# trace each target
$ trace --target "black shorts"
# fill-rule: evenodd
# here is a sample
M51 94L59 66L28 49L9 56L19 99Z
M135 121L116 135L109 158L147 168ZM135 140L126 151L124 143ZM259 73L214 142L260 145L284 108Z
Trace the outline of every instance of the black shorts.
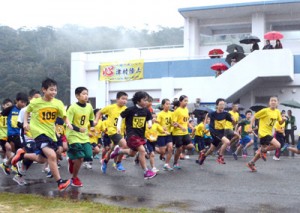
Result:
M222 138L226 135L224 135L224 131L222 131L210 130L211 135L212 137L212 141L211 143L216 147L220 146L218 145L222 142Z
M117 134L117 133L113 135L109 135L109 137L114 144L114 145L118 145L120 141L123 137L121 134Z
M151 152L155 152L155 150L156 142L151 142L147 140L146 146L146 150L147 154L150 154Z
M1 146L3 151L6 152L5 144L7 143L7 140L5 140L1 139L0 142L0 146Z
M185 135L173 136L173 141L176 147L177 148L181 148L179 147L185 146L191 143L192 143L192 141L189 134Z
M275 134L275 138L280 142L281 146L282 148L285 143L285 135L284 137L283 133L276 132Z
M58 151L57 150L60 144L57 143L47 136L43 134L35 138L36 146L35 154L36 152L36 154L40 154L44 157L46 157L43 152L42 149L46 147L48 147L54 150L54 151Z
M263 145L270 145L270 143L273 139L273 137L269 135L266 136L261 138L260 139L260 144Z
M13 143L15 147L15 151L17 151L19 149L24 147L23 143L21 141L20 135L14 135L12 136L8 136L8 142L12 142Z
M111 139L110 138L106 133L103 137L103 146L105 147L109 147L111 143Z
M233 130L231 129L225 129L224 132L225 137L227 137L230 141L234 136L235 134Z
M199 145L198 146L198 150L200 151L204 149L205 148L204 143L203 137L196 135L195 134L194 140L195 144Z

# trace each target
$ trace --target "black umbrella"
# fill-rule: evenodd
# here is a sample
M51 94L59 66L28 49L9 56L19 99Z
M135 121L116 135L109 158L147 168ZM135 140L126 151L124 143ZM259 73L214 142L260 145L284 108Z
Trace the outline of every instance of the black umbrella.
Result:
M200 106L200 107L194 110L193 113L197 119L197 123L200 123L204 118L207 112L208 113L209 113L213 111L213 110L207 107Z
M244 53L243 47L237 44L232 44L227 46L227 50L225 50L229 53L238 52Z
M267 108L267 105L259 103L255 104L249 108L252 110L252 111L257 112L264 108Z
M236 61L237 62L244 58L245 56L245 54L240 52L235 52L228 54L225 60L230 66L231 64L232 59L235 59Z
M247 44L252 44L254 42L258 42L256 43L260 42L260 39L256 36L249 35L247 36L241 40L240 39L240 43Z

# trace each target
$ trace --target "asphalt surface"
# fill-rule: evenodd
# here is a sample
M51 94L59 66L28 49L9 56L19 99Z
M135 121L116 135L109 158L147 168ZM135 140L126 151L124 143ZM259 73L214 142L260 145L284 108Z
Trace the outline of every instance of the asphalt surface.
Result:
M300 206L299 199L300 195L299 184L300 167L299 166L300 158L282 157L280 161L275 161L269 156L267 162L260 160L256 163L258 172L253 174L246 166L246 162L251 158L245 159L240 158L236 161L229 156L225 157L226 165L221 165L217 164L214 157L208 157L203 166L195 164L196 154L189 159L181 161L182 169L171 172L162 171L163 162L157 159L156 161L157 167L161 170L155 178L148 180L143 180L143 172L139 166L134 165L133 158L126 159L123 164L127 172L118 172L112 166L110 161L106 175L101 174L99 160L94 160L93 170L82 169L79 176L84 185L82 188L69 187L65 192L58 192L57 185L53 179L46 178L46 175L42 171L43 166L35 163L29 170L26 176L28 186L19 186L12 179L12 175L6 177L1 170L0 177L0 191L19 193L39 194L44 196L57 197L67 197L73 199L86 200L127 207L137 207L158 208L165 211L172 212L290 212L299 212ZM70 176L67 172L67 167L65 159L60 170L63 178L69 178Z

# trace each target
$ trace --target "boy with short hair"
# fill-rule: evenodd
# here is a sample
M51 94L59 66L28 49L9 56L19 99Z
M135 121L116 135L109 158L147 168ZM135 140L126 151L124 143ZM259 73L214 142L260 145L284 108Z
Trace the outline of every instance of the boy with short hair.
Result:
M255 119L259 119L259 127L258 132L261 146L256 153L256 154L251 161L247 163L247 165L252 172L256 172L257 170L255 166L255 162L259 159L262 158L265 162L267 157L266 153L269 151L272 151L280 148L281 146L277 139L272 136L272 133L274 125L277 121L281 124L286 121L286 117L281 115L280 111L277 109L278 103L278 98L275 96L271 96L269 102L269 107L261 110L256 113L255 114L251 120L250 126L249 128L249 132L252 132L252 128L255 122Z
M116 98L116 103L114 104L109 105L103 108L97 113L95 122L97 125L97 123L102 116L102 115L106 115L108 116L107 121L107 134L112 142L114 143L112 144L104 144L110 146L110 148L107 152L106 154L106 158L101 160L101 171L105 174L107 169L107 165L110 159L110 154L114 147L118 145L119 146L124 149L128 148L127 147L126 141L124 138L124 133L120 132L118 134L117 129L117 125L118 119L121 113L122 112L127 108L126 105L128 97L127 93L121 91L117 93ZM121 162L122 160L123 155L121 155L117 157L116 162L116 169L119 171L126 171Z
M72 127L66 116L66 112L63 103L59 100L55 98L57 91L57 83L54 79L46 78L42 83L42 87L43 97L32 100L28 106L26 112L24 116L24 122L23 126L25 131L30 131L36 143L36 153L27 153L22 149L18 149L16 154L12 160L12 164L16 166L17 162L25 158L42 163L48 162L52 174L56 181L58 185L58 189L61 191L65 190L71 183L71 180L62 180L57 166L57 157L55 151L57 146L56 142L57 140L55 132L55 122L57 117L63 118L68 128L72 129ZM31 114L30 124L28 123L28 119Z
M219 145L220 144L222 144L220 149L218 159L217 157L217 162L220 164L225 164L224 157L223 157L226 147L230 144L230 140L226 137L224 132L226 123L226 121L232 122L234 126L236 124L235 123L232 117L228 112L224 111L225 107L225 100L222 98L220 98L216 100L216 111L214 111L206 115L206 120L208 116L210 119L209 130L213 140L208 151L204 152L201 152L200 155L199 164L202 165L207 156L211 154Z
M90 124L90 130L94 132L94 116L93 109L90 103L88 103L88 89L84 87L79 87L75 89L75 95L78 101L77 103L72 104L69 108L67 112L67 116L73 127L73 130L67 130L67 137L69 145L68 155L69 157L69 171L72 175L72 186L78 187L82 187L83 185L81 181L78 177L79 170L84 160L88 161L92 161L92 147L89 141L88 128Z
M16 104L11 106L7 108L1 112L2 116L7 116L7 133L8 141L11 147L12 152L15 153L19 148L23 148L23 145L20 138L20 129L18 126L18 122L17 122L20 111L23 107L25 107L28 101L28 96L24 93L19 92L16 96ZM10 175L10 170L9 166L11 163L12 157L8 158L6 163L1 163L1 167L6 175Z

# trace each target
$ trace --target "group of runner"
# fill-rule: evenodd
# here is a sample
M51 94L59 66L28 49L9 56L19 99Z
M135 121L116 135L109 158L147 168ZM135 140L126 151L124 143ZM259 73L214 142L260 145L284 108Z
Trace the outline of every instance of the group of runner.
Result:
M196 126L192 125L187 107L188 97L184 95L172 103L169 99L163 99L161 103L161 110L156 116L151 107L151 98L148 93L141 91L136 92L132 98L133 106L127 107L128 95L124 92L117 92L116 103L107 106L99 110L94 110L88 102L88 89L84 87L75 88L75 95L78 101L72 104L66 110L62 101L55 98L57 91L57 84L55 80L47 78L42 83L42 96L38 90L31 90L29 94L18 93L14 102L6 98L2 104L2 110L0 118L0 142L2 149L3 163L0 165L6 175L15 174L13 178L19 185L26 185L24 176L33 162L44 164L48 177L52 177L57 181L59 191L64 191L68 186L83 187L82 183L78 176L81 167L92 168L92 162L102 148L101 167L102 174L106 174L110 159L114 160L114 167L119 171L125 171L121 161L128 156L135 157L135 162L141 165L144 179L150 179L156 176L159 170L155 165L155 154L159 153L159 158L164 161L163 170L169 171L182 168L179 163L180 157L185 150L194 150L196 145L199 152L199 159L195 162L201 165L205 162L206 157L218 149L216 161L220 164L225 164L224 153L232 147L236 147L232 154L237 161L240 150L245 156L247 148L254 144L250 134L258 136L261 145L253 158L246 164L252 172L257 171L255 164L258 159L266 160L266 153L276 149L276 157L279 158L281 152L288 148L291 152L300 153L299 147L295 148L289 147L281 141L286 116L277 109L278 103L278 98L274 96L270 98L269 107L262 109L254 114L249 109L245 114L245 119L239 119L238 106L234 104L231 111L225 111L226 102L223 98L216 99L216 110L209 113L204 112L202 117ZM65 180L60 177L59 167L64 153L67 153L68 165L68 171L73 177ZM259 119L259 125L255 125L255 119ZM274 125L277 133L273 138ZM148 158L150 162L150 167L146 165ZM254 132L258 128L258 135ZM173 163L171 163L173 154Z

